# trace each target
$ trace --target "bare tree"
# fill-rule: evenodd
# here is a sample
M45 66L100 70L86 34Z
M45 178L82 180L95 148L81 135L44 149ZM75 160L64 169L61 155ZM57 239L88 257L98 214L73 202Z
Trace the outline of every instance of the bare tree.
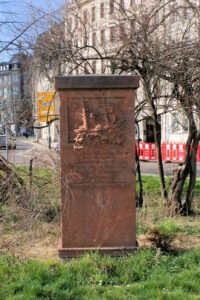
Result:
M153 124L153 129L158 158L158 166L161 190L162 195L168 206L176 204L177 210L185 214L191 213L191 205L196 176L196 156L199 140L198 115L200 110L198 101L199 87L199 46L198 42L189 40L188 36L194 28L192 24L198 20L198 9L189 1L184 5L173 0L158 0L153 3L141 6L137 10L124 8L123 1L110 7L110 14L114 6L116 11L115 18L115 26L109 27L110 33L109 44L105 35L105 29L101 30L99 39L95 34L95 30L92 19L88 17L88 12L77 2L71 3L64 12L65 16L62 23L56 22L57 15L50 19L47 26L43 23L47 29L44 33L38 34L41 23L37 22L35 28L37 35L36 47L30 38L27 43L30 48L34 48L34 67L40 76L48 79L52 84L54 75L81 73L95 73L99 61L101 65L101 73L107 72L115 74L125 73L138 75L140 79L142 88L139 92L139 97L137 123L146 117L150 117ZM167 193L161 151L161 135L160 118L164 113L176 110L182 110L189 121L189 131L187 143L187 148L184 166L178 168L170 189L170 194ZM182 202L182 194L185 181L189 175L190 179L186 200ZM181 38L174 34L173 28L180 21L185 28L181 28ZM33 11L33 17L37 19L35 11Z
M199 88L199 68L198 63L199 55L197 37L195 37L195 42L191 42L191 35L194 29L194 25L198 20L198 10L188 0L186 6L180 2L178 6L173 0L165 1L160 0L149 6L144 6L136 11L128 10L118 4L118 11L121 15L118 19L120 34L115 37L115 41L119 45L110 53L107 45L103 48L96 45L86 45L79 49L80 54L77 65L80 65L80 61L90 63L95 60L105 60L112 73L120 73L124 72L139 75L142 85L143 91L142 112L152 119L153 123L154 134L158 157L158 166L162 196L166 201L169 206L176 204L176 209L183 214L189 214L191 210L192 198L195 185L196 173L196 157L199 140L199 132L197 123L199 108L198 98ZM166 189L162 158L161 148L160 115L166 112L176 110L181 108L189 122L189 131L186 150L185 164L181 167L179 167L172 183L169 196ZM188 176L190 177L189 186L185 201L182 200L183 187ZM175 22L179 22L183 27L178 31L179 37L172 30ZM88 53L82 48L92 48L93 52ZM126 29L122 27L126 25Z
M199 41L188 41L183 41L174 49L172 44L170 48L175 51L167 51L166 59L163 66L162 64L163 75L173 86L172 92L174 97L177 101L177 107L183 110L189 124L189 129L186 147L185 163L178 168L174 175L169 195L169 199L170 203L176 203L179 210L184 214L190 214L192 202L196 179L196 170L197 152L200 139L200 130L199 126L200 122L199 86L200 78L199 73L200 69L199 58L200 60ZM182 199L183 187L188 176L189 176L189 184L185 200Z

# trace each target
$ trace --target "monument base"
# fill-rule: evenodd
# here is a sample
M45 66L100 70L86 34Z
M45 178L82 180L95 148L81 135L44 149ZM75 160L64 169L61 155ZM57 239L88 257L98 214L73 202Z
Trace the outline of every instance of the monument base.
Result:
M58 256L61 258L78 258L82 255L86 253L95 252L97 252L104 255L109 255L113 257L126 256L134 252L139 248L135 246L131 246L113 247L100 247L80 248L62 248L62 241L63 240L59 239L58 246Z

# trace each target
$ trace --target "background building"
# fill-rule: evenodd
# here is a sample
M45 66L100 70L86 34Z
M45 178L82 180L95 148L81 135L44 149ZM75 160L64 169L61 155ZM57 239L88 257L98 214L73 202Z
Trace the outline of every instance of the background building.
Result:
M21 127L30 127L30 124L26 123L30 120L32 113L30 111L30 107L27 103L29 104L31 100L29 89L29 80L27 68L27 57L24 55L20 55L18 54L13 56L9 62L4 62L0 63L0 124L5 124L9 126L10 130L16 134L20 134ZM27 106L29 106L29 110L27 110Z
M194 0L190 1L186 0L167 1L121 0L117 1L111 0L95 0L91 1L83 0L70 3L66 5L65 22L65 35L71 38L74 51L79 51L80 55L73 59L68 65L68 73L73 75L84 74L138 74L135 70L131 70L131 63L123 53L123 49L128 49L127 45L131 45L136 54L140 52L141 40L143 39L144 27L149 26L155 33L155 40L158 39L158 44L178 45L178 42L184 48L185 43L188 39L192 43L199 40L199 10L200 0ZM170 97L172 91L169 82L160 81L156 88L164 97L156 101L157 110L159 115L158 120L160 128L161 142L167 142L181 143L186 142L188 135L188 120L182 109L176 105ZM138 119L140 119L138 134L139 139L146 142L155 142L153 130L153 118L147 104L140 112ZM143 101L146 97L144 90L144 83L141 78L140 87L137 92L137 104ZM127 71L125 66L123 70L123 63L128 65ZM147 43L146 46L149 50L151 45ZM147 61L151 54L147 54ZM147 28L145 32L151 32ZM168 96L170 100L166 101ZM131 44L135 44L134 48Z
M82 0L67 3L63 11L63 22L59 25L52 25L50 29L39 37L35 53L35 94L34 98L36 104L36 97L38 92L50 92L54 91L54 76L60 76L90 74L138 74L131 66L134 60L134 54L128 59L127 45L131 45L132 49L138 54L141 50L141 40L145 37L138 34L143 31L145 26L149 27L146 32L150 32L149 28L152 28L155 33L155 39L161 44L172 44L183 43L182 48L187 39L193 41L199 41L199 0L179 0L175 1L171 0L167 1L123 0L116 1L112 0ZM157 121L159 124L159 129L162 142L186 142L188 135L188 118L183 112L182 108L177 106L170 97L172 90L170 84L161 80L156 86L154 93L156 92L159 98L155 103L158 115ZM155 142L153 130L154 119L151 110L148 105L144 105L137 116L140 121L139 123L138 138L143 141L148 142ZM141 77L140 88L137 93L137 107L146 97L144 89L144 83ZM47 140L48 133L48 129L44 128L38 135L42 140ZM52 126L53 140L58 138L58 123ZM58 114L58 101L56 101L56 114ZM147 52L147 61L150 56ZM163 22L163 16L167 17ZM146 45L142 45L144 51ZM147 50L150 45L146 44ZM150 20L146 19L147 14Z

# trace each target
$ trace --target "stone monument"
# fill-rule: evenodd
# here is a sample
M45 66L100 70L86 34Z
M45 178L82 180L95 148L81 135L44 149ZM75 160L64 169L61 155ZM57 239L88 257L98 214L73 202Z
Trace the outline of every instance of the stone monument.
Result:
M59 93L60 99L60 149L62 205L62 235L58 249L60 257L78 257L82 253L95 250L115 256L122 255L135 249L136 243L135 204L135 165L134 120L134 105L135 91L139 85L139 80L136 76L94 75L56 77L56 89Z

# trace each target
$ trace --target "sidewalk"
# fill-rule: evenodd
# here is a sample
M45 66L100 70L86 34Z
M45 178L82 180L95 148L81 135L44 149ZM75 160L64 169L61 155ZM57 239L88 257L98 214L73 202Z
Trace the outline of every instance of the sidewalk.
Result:
M26 137L21 137L19 138L23 139L24 142L27 142L25 141L33 143L35 145L42 145L47 148L48 148L48 142L46 140L40 139L39 140L37 143L36 138L35 136L31 136L33 137L24 138ZM57 143L58 142L51 142L51 149L54 149Z

